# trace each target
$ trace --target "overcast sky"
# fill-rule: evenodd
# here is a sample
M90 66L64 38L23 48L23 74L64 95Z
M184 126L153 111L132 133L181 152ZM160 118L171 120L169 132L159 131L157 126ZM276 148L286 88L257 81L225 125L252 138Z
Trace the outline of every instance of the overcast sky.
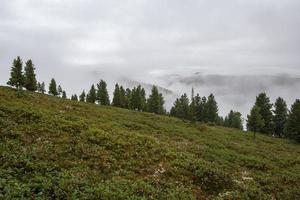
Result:
M100 79L106 79L111 90L116 81L129 85L133 83L140 82L147 84L155 84L170 90L174 94L167 96L168 108L176 96L185 91L189 93L192 87L202 95L207 95L213 91L220 105L220 113L224 115L231 108L242 111L245 116L259 91L267 91L273 100L281 94L291 105L295 98L300 98L300 0L294 0L147 0L122 0L118 1L78 0L1 0L0 7L0 84L4 86L9 76L9 72L12 61L16 56L21 56L25 62L30 57L36 66L38 80L48 82L53 76L70 93L78 93Z

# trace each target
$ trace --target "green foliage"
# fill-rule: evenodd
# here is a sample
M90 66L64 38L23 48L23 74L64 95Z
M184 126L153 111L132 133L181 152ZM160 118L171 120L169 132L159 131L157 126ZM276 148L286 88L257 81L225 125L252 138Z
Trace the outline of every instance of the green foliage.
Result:
M189 106L189 100L185 92L179 99L177 98L173 106L170 111L171 116L174 116L180 118L186 119L190 119Z
M103 80L101 80L97 85L97 99L100 105L110 105L109 94L108 96L107 86L106 82Z
M77 94L75 94L71 96L71 100L76 101L78 101L78 98Z
M31 60L28 60L26 63L25 69L24 80L24 86L27 90L32 91L36 91L37 89L37 84L36 75L34 71L35 69L33 64Z
M52 78L49 85L49 89L48 93L51 95L56 96L58 95L58 92L56 82L54 78Z
M280 137L283 135L285 125L287 121L288 111L286 103L283 98L279 97L278 99L277 97L274 107L275 107L274 114L275 134Z
M265 133L269 134L273 133L274 129L273 117L272 110L272 105L270 102L269 96L268 98L266 94L267 93L260 93L256 98L256 100L255 105L260 108L260 112L259 110L261 116L264 121L264 125L261 129L260 131L263 133Z
M67 98L66 91L62 91L62 98L65 99Z
M113 96L112 105L116 107L122 107L122 100L120 88L118 84L116 84L115 87L113 94Z
M90 89L90 90L86 96L86 102L91 103L95 103L97 98L97 96L94 84L93 84Z
M129 106L131 109L141 111L145 111L146 109L146 94L144 88L141 87L141 85L137 85L139 86L135 87L130 91L129 102L130 105Z
M15 60L14 58L13 64L11 68L11 72L9 80L7 83L7 84L11 86L15 86L18 89L22 89L22 88L24 85L23 67L23 64L21 58L18 56Z
M204 107L204 121L207 122L217 122L218 120L218 108L217 103L213 94L210 94L208 97Z
M291 109L286 125L285 132L287 136L288 137L297 140L299 143L300 141L300 100L298 99L297 99L292 106Z
M45 84L43 81L42 83L38 82L37 87L38 92L42 93L43 95L46 91L45 88Z
M86 95L84 89L79 97L79 101L81 102L85 102Z
M224 124L225 127L228 127L240 129L242 130L243 129L243 125L242 116L240 112L238 112L231 110L227 116L225 117Z
M165 112L164 105L164 101L163 97L161 93L159 93L158 88L155 86L153 86L152 89L151 94L150 94L148 99L147 100L147 111L153 113L160 114L164 114Z
M100 106L67 100L46 95L24 91L20 97L18 90L0 86L0 199L273 199L299 199L300 175L300 153L299 144L285 139L273 138L257 133L257 140L253 141L250 135L239 130L207 125L202 123L191 123L168 116L154 115L150 113L138 112L106 106Z
M256 132L260 132L264 126L264 120L261 115L260 112L260 107L254 105L250 112L250 115L247 115L247 129L250 131Z

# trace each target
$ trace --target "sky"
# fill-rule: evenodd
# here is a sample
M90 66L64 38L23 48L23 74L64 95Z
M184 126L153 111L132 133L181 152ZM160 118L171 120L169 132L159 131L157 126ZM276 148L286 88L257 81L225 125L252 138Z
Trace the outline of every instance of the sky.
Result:
M38 80L48 83L53 76L69 94L80 93L83 89L88 90L91 85L102 79L106 80L111 94L116 81L129 88L140 83L149 90L153 84L158 85L166 97L166 107L169 109L175 99L185 91L189 96L192 88L202 96L214 93L219 105L220 114L225 115L232 109L242 112L245 117L259 92L267 92L273 102L279 95L286 99L289 106L300 94L300 0L179 0L124 0L120 1L82 0L1 0L0 7L0 84L5 85L8 79L12 60L19 55L25 61L31 58L35 64Z

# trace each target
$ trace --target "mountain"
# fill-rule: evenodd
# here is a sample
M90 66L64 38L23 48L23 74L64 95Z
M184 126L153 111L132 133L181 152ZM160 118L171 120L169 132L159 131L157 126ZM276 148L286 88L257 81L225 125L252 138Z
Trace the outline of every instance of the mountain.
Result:
M0 199L300 199L300 146L288 140L269 137L258 133L255 141L250 132L243 132L238 130L202 124L194 124L171 117L139 112L107 106L102 106L68 100L41 94L15 90L7 87L0 87Z

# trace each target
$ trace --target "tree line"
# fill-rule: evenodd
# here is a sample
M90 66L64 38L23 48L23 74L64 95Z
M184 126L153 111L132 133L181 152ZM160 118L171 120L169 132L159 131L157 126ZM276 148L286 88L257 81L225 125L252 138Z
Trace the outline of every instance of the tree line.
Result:
M108 106L109 105L122 108L148 112L159 114L167 114L179 118L195 122L201 122L239 129L243 129L243 120L240 112L231 110L225 118L219 116L217 101L212 93L207 97L202 97L198 94L194 95L194 91L192 88L192 94L190 100L186 93L176 99L169 113L164 109L164 97L158 90L157 86L153 86L150 94L147 98L145 90L140 84L132 89L125 88L117 83L114 90L112 102L110 100L107 88L107 84L104 80L100 80L96 85L92 84L88 92L83 91L79 96L72 94L70 99L76 101L91 103ZM271 134L278 137L286 137L300 141L300 101L298 98L288 111L287 105L284 99L280 97L277 98L274 105L270 101L269 97L264 93L260 93L257 97L254 105L247 116L247 130L254 132L254 137L256 132L260 132L266 134ZM38 82L36 78L34 63L29 59L26 63L23 72L23 62L19 56L13 60L9 81L6 83L20 90L24 88L29 91L37 91L43 94L46 94L45 82ZM67 99L66 91L52 78L49 84L48 91L48 95L58 96Z

